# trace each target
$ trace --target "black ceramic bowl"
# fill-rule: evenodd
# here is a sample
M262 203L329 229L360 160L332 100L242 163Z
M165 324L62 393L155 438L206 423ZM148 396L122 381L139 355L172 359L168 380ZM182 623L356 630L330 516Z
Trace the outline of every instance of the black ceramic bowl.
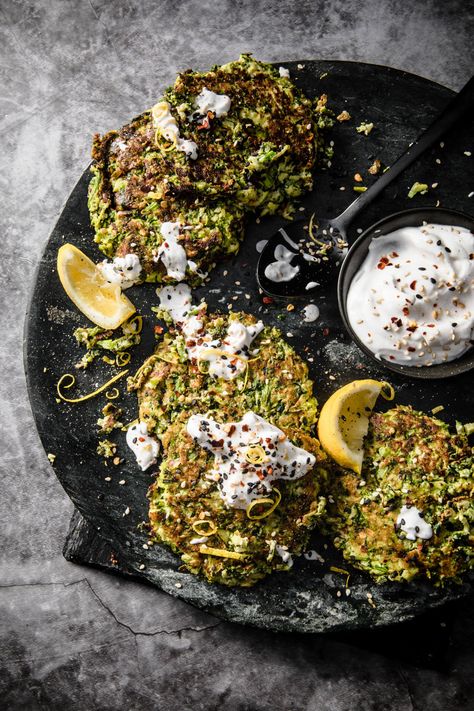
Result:
M359 338L354 332L347 316L346 301L351 281L361 265L368 252L369 245L374 238L404 227L413 226L421 226L424 222L458 226L466 228L474 232L474 218L460 212L448 209L431 207L431 208L416 208L389 215L373 225L360 235L350 249L341 268L338 281L338 300L340 312L345 326L351 337L361 350L379 364L391 370L409 377L429 379L445 378L454 376L468 371L474 367L474 347L457 359L446 363L421 367L402 365L377 358Z

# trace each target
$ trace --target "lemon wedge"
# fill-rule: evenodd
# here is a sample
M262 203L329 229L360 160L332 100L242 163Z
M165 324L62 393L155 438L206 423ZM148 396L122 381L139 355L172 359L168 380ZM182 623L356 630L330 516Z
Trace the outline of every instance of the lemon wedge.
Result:
M70 243L66 243L59 248L57 259L57 270L62 285L69 297L80 311L95 324L105 329L115 329L132 315L136 309L129 299L122 292L119 284L109 283L95 264L79 249Z
M339 465L360 474L364 455L363 442L368 430L369 419L377 398L381 395L388 400L392 400L394 396L394 389L389 383L368 379L354 381L344 386L331 395L322 408L318 424L318 437L323 448Z

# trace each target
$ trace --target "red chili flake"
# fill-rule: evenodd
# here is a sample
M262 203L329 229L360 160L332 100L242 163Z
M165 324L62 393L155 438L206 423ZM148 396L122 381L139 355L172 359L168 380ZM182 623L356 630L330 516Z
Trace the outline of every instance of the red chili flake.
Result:
M412 325L407 327L407 331L412 332L412 333L416 331L417 330L417 326L416 325Z
M159 326L155 326L154 329L155 334L157 334L158 335L163 333L163 327Z
M435 327L435 324L427 324L428 327L433 328Z
M273 303L273 299L272 298L268 296L264 296L262 299L263 303L265 304L269 304Z
M138 437L138 440L141 442L145 442L145 438L141 437Z
M210 442L211 446L216 447L222 447L224 444L224 439L222 438L218 440L211 440Z
M260 480L263 480L265 478L265 474L260 470L256 472L257 476Z
M390 256L393 258L395 258L399 256L399 254L397 252L393 251Z
M410 352L415 352L416 350L416 348L414 347L409 347L406 349Z
M417 281L415 280L414 280L410 283L410 287L413 291L414 290L416 289L416 285Z
M249 430L249 426L245 424L242 426L242 430L245 432L247 432Z
M378 269L383 270L386 266L390 266L392 264L391 263L388 258L389 257L384 256L380 258L378 265L377 264Z
M271 466L267 468L267 472L270 476L273 472L273 469Z
M402 311L405 316L408 316L409 315L409 311L408 307L403 307Z
M391 322L396 324L399 327L403 326L402 325L402 320L399 318L395 316L393 317L391 317Z
M208 129L210 126L209 118L205 117L207 118L203 119L202 123L197 126L197 130L199 130Z
M322 335L326 337L329 335L329 328L324 328L322 332Z
M232 425L229 427L228 434L230 436L234 433L236 429L235 425Z

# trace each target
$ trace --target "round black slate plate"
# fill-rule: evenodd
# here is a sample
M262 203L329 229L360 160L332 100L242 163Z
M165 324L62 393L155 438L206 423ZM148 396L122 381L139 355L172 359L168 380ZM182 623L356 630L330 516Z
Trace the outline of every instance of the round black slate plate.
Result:
M65 241L74 243L97 261L102 257L93 243L85 198L89 177L87 169L74 189L52 233L40 263L26 320L25 365L32 410L46 452L55 454L54 470L63 486L83 516L112 544L122 565L160 588L224 619L276 630L312 632L388 624L410 618L418 613L470 593L471 583L439 590L425 584L375 586L368 577L350 568L350 596L345 592L345 576L329 571L329 566L348 567L327 541L315 538L313 545L325 558L324 564L299 559L289 574L276 574L249 590L213 586L178 569L181 561L164 547L142 548L148 537L136 527L147 518L146 491L152 479L149 473L138 472L126 447L123 432L115 436L125 463L107 469L95 453L97 442L95 423L105 400L103 396L75 406L56 401L55 383L63 373L72 371L81 354L71 332L87 320L72 306L59 282L55 267L57 250ZM309 216L314 209L330 217L353 199L353 174L365 171L377 156L388 166L450 99L452 92L427 80L389 68L349 62L301 61L301 70L296 63L285 63L295 81L311 96L326 92L336 113L347 108L353 117L350 122L337 124L332 133L336 152L330 171L317 174L315 191L302 202ZM387 378L387 373L375 365L348 340L337 310L336 283L330 292L313 294L322 314L315 323L303 323L301 312L306 302L297 303L290 314L285 304L263 304L254 277L257 255L254 243L271 235L282 220L274 218L251 222L239 256L220 265L213 273L209 285L196 291L198 298L205 295L211 309L245 309L260 316L267 324L279 326L301 354L308 358L316 394L322 403L333 390L353 379L366 377ZM473 125L461 127L416 165L369 208L351 234L392 212L410 207L434 205L439 198L442 205L469 212L472 183L472 162L464 153L468 148ZM442 381L416 381L390 374L398 403L411 403L427 411L442 403L446 420L471 419L467 386L473 383L464 376ZM158 302L152 284L131 289L128 294L144 317L144 339L134 352L130 366L132 372L153 349L155 320L150 308ZM111 376L111 368L98 362L87 372L79 371L77 392L89 392ZM407 191L414 181L439 184L427 194L408 201ZM126 394L123 381L121 401L127 422L136 416L136 397ZM376 127L368 137L358 134L354 127L363 121L373 121Z

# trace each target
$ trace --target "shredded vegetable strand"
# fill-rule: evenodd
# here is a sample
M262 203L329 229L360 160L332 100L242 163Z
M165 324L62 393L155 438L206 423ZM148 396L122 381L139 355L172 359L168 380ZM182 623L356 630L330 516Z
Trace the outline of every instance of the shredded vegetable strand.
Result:
M393 400L395 396L395 392L393 387L390 383L386 382L384 382L382 386L381 393L380 393L385 400L389 401Z
M248 518L252 520L259 520L268 517L276 509L279 504L281 500L281 494L279 490L275 487L273 487L273 491L275 491L277 496L275 500L269 498L260 498L256 499L250 503L247 507L246 512ZM265 505L268 503L272 505L261 514L251 515L253 508L260 505Z
M268 460L268 458L265 451L261 445L254 444L250 444L245 451L244 455L246 460L252 464L260 464Z
M118 367L122 367L126 365L130 362L131 356L130 352L124 351L123 352L119 352L116 356L115 363Z
M346 576L346 581L345 585L347 589L349 583L350 575L349 571L346 570L335 566L330 566L330 571L341 574Z
M141 333L143 325L143 318L141 315L137 314L127 323L127 326L130 327L135 324L138 326L132 330L135 334Z
M68 389L74 386L76 379L73 374L67 373L61 376L56 386L57 393L60 399L69 403L78 403L92 398L104 391L111 385L128 373L128 370L123 370L94 391L88 394L78 398L66 398L61 392L61 388ZM65 384L67 380L69 384Z
M328 244L321 241L317 239L316 238L313 232L313 223L315 215L315 213L314 212L311 216L308 228L308 232L311 239L317 244L326 249L328 248Z
M108 400L113 400L117 399L120 395L120 392L117 387L115 387L110 390L106 391L105 395Z
M241 560L246 559L247 555L231 551L224 549L220 549L209 547L205 545L201 545L199 549L200 553L213 556L232 559Z
M199 520L192 523L192 529L199 535L207 537L212 536L218 530L216 525L213 521L202 519L204 520ZM203 525L207 527L207 530L201 530Z

